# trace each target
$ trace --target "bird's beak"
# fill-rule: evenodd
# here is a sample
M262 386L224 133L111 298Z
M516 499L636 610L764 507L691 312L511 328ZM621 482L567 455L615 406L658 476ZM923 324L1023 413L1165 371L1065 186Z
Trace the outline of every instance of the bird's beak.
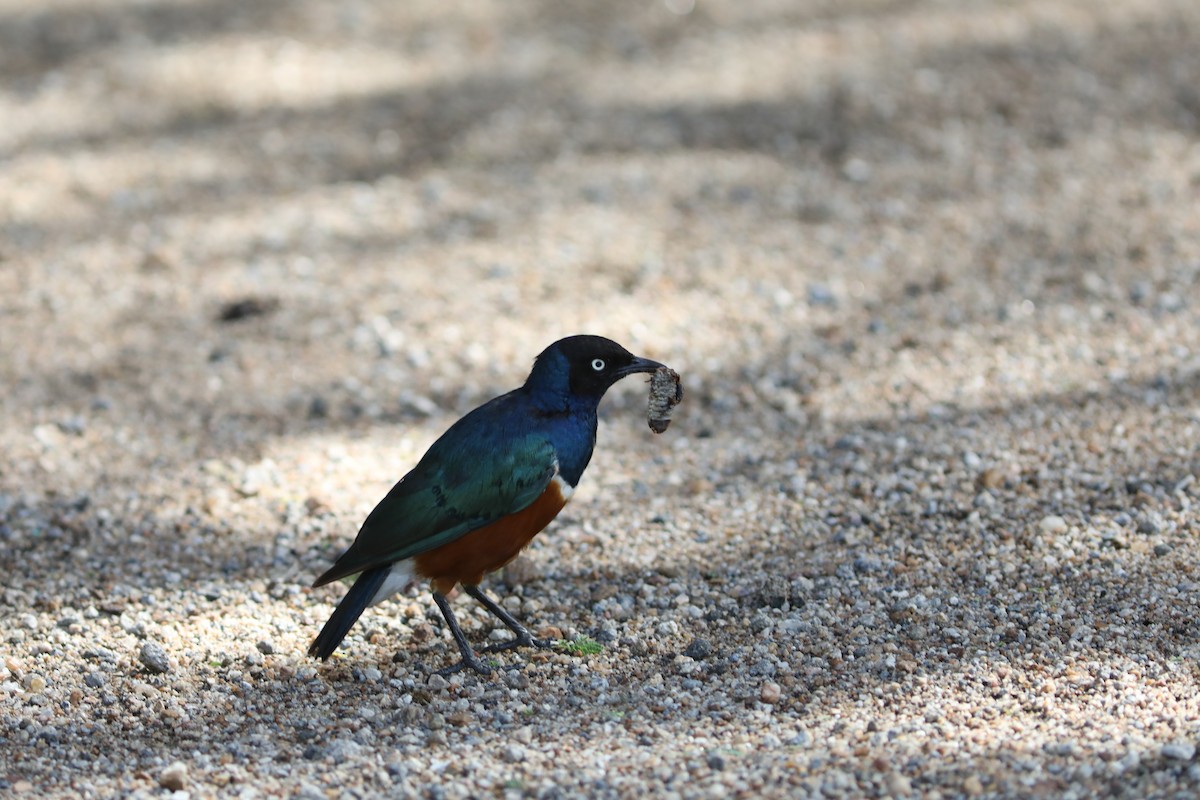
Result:
M622 378L632 374L641 373L652 373L665 366L659 362L649 359L639 357L635 357L631 363L618 371L618 378Z

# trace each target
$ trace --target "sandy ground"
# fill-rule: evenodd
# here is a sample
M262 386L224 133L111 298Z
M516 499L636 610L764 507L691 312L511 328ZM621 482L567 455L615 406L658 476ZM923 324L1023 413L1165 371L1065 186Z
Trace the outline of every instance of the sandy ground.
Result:
M0 791L26 797L728 797L1193 797L1200 791L1200 511L1200 6L1191 0L620 2L0 2L0 650ZM601 333L681 371L689 394L667 434L646 429L644 385L626 380L604 403L597 454L572 504L521 560L486 587L544 635L596 638L602 651L505 654L503 676L429 679L455 652L425 593L370 610L329 665L303 655L342 587L309 588L383 493L459 414L522 381L534 355L559 335ZM462 597L455 606L476 642L493 636L492 621Z

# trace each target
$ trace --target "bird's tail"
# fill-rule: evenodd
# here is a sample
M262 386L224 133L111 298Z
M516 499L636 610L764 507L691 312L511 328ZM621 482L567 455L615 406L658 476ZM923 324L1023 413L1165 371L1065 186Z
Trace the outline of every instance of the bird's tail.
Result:
M362 613L368 606L390 572L392 566L388 565L368 570L360 574L351 588L339 603L331 616L308 649L308 655L323 660L327 659L336 649Z

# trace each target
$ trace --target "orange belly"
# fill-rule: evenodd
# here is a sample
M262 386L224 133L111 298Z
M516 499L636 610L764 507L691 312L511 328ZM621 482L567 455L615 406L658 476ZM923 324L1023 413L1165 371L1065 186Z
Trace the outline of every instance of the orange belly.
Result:
M479 584L485 574L499 569L514 559L533 538L550 523L565 505L569 496L562 491L559 481L555 478L541 496L526 508L468 533L452 542L417 556L413 559L414 575L431 581L434 591L445 595L460 583L470 586Z

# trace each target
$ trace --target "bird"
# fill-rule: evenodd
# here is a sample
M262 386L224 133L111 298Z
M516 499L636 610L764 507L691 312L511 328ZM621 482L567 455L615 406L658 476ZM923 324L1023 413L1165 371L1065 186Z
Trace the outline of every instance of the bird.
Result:
M484 676L492 671L476 654L459 626L447 597L458 585L512 632L513 637L480 652L497 652L522 647L548 647L550 642L535 639L526 627L479 588L484 576L508 564L554 519L570 499L591 458L597 438L597 409L606 391L623 377L663 369L663 363L634 355L613 340L593 335L575 335L555 341L537 356L525 384L477 407L449 427L367 516L351 546L313 584L315 588L354 575L358 576L307 650L311 657L328 660L364 610L421 581L426 581L462 657L458 662L437 672L445 676L468 668Z

